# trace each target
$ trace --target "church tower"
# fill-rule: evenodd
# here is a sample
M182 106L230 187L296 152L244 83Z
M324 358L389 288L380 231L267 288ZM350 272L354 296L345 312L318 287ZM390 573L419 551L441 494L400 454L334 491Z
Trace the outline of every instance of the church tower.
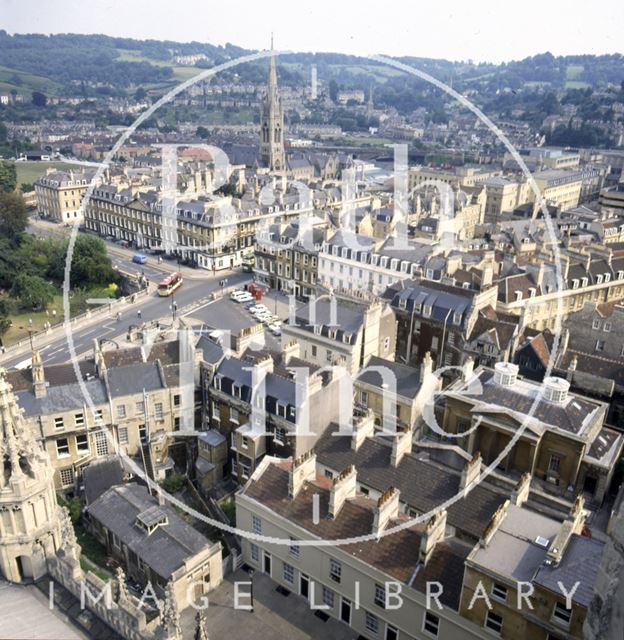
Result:
M268 168L274 172L281 172L285 171L284 132L284 116L277 84L277 78L275 58L273 54L273 38L271 38L271 52L269 68L269 75L267 89L261 109L260 130L260 165Z
M0 450L2 465L0 469L0 575L11 582L21 582L39 578L47 572L46 559L54 555L61 545L61 512L56 500L53 479L53 469L47 456L36 440L36 434L31 430L21 414L4 369L0 369Z

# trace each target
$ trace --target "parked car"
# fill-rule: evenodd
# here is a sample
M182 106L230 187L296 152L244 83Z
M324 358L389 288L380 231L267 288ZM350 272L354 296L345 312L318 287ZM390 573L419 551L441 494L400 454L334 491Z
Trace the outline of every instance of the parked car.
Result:
M239 303L248 303L252 301L253 300L253 296L249 293L247 292L243 292L243 294L237 297L235 301Z
M275 336L281 336L281 327L279 324L275 323L273 324L269 324L268 327L269 331Z
M135 254L132 259L132 262L138 264L145 264L148 260L146 256L142 254Z

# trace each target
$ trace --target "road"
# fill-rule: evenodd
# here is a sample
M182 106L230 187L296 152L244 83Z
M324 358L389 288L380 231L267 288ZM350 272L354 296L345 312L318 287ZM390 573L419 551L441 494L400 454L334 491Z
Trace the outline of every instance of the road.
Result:
M207 306L212 300L212 293L221 291L221 280L227 279L227 287L243 285L253 280L251 274L239 272L218 272L214 275L208 271L184 267L180 268L184 275L184 284L171 297L161 297L154 291L122 311L120 319L116 319L116 310L104 319L101 316L72 330L76 354L80 355L92 349L93 338L113 340L122 346L129 326L137 323L159 320L166 324L170 324L172 320L172 303L176 303L178 316L188 316ZM106 243L111 261L126 273L143 273L152 283L156 283L178 266L170 261L159 265L151 255L151 264L136 265L131 262L131 258L135 251ZM56 328L48 344L40 349L44 364L57 364L70 360L67 336L63 330ZM69 230L60 225L44 224L35 223L31 232L49 237L67 237ZM29 358L30 353L8 353L0 362L1 366L11 368ZM141 313L140 319L138 315L139 309Z

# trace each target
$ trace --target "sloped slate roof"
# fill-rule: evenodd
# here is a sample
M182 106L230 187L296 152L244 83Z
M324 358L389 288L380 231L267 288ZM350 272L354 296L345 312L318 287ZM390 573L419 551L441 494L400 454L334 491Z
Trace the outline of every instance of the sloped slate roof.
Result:
M190 558L211 546L211 542L183 520L171 509L167 506L158 507L156 499L150 495L145 487L133 484L112 487L90 505L88 509L90 515L115 534L135 553L162 578L167 579ZM136 519L139 514L153 507L157 507L167 516L168 524L158 526L149 536L145 530L136 525Z

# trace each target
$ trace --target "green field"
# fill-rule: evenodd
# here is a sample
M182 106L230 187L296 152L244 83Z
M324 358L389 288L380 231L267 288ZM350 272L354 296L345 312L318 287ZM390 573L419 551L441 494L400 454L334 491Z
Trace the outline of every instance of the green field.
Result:
M577 65L571 64L566 67L566 80L574 80L579 77L579 76L584 70L584 65Z
M18 185L33 183L40 176L45 174L48 168L52 167L59 170L73 169L79 169L81 165L61 162L42 162L30 161L26 162L15 162Z
M47 94L55 94L60 92L61 85L45 77L26 73L22 71L18 71L4 66L0 66L0 90L9 94L14 89L19 94L28 95L34 91L40 91Z

